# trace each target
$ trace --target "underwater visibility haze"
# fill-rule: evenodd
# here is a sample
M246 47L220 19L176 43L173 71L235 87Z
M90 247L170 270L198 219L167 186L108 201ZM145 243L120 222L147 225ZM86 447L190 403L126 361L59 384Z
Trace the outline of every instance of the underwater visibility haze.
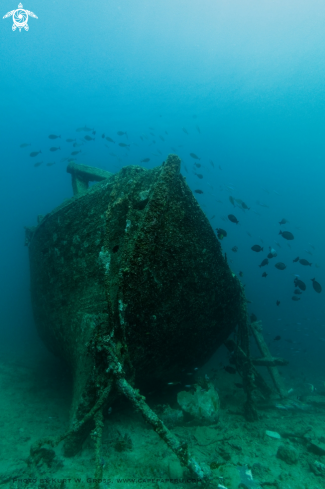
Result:
M319 0L190 0L24 1L2 0L0 34L1 51L0 104L1 177L0 210L1 221L0 376L2 385L0 487L20 488L22 478L32 478L27 487L133 487L129 479L143 479L147 487L171 487L176 478L183 487L197 487L197 478L214 487L273 487L279 489L319 489L325 485L325 337L324 274L325 90L325 4ZM63 443L42 449L38 439L63 435L72 425L76 430ZM159 430L154 413L162 420L167 431ZM39 482L49 476L52 482Z

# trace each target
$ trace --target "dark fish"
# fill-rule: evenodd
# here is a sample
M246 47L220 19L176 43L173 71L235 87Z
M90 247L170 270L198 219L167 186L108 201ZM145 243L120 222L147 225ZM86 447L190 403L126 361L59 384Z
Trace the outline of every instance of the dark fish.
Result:
M259 245L254 245L250 248L254 251L257 252L263 251L263 247L262 247Z
M35 151L30 153L30 157L35 157L42 152L41 151L41 150L37 152Z
M61 149L60 147L51 147L50 150L52 152L54 152Z
M279 223L281 225L288 223L288 221L287 220L283 218Z
M228 217L229 220L234 223L238 224L239 222L235 216L231 214L229 214Z
M277 307L278 306L280 305L280 301L278 299L276 302Z
M194 163L194 165L198 168L202 167L200 166L202 165L198 163Z
M76 143L76 141L73 145L74 148L79 147L84 145L84 143Z
M305 259L301 259L300 258L299 263L305 266L310 266L313 264L309 262Z
M190 153L190 155L193 159L200 160L200 159L196 154L192 153Z
M70 154L74 156L81 152L81 150L77 151L74 151Z
M263 259L263 260L259 266L260 267L262 267L268 265L269 263L268 259L266 258L267 259Z
M236 246L235 245L232 249L233 252L237 252L238 251L238 247Z
M119 143L118 145L121 147L125 148L129 148L131 146L125 143Z
M318 293L321 293L322 292L322 288L320 284L314 279L316 278L311 279L312 283L313 281L313 286L314 290Z
M220 228L216 228L218 238L221 240L225 237L227 236L227 232L224 230Z
M209 161L213 168L214 168L214 164L212 160L209 160Z
M241 204L243 209L250 210L250 209L243 201Z
M280 334L279 336L278 334L274 339L274 341L279 341L281 338Z
M38 162L34 164L34 167L38 167L44 162Z
M126 135L124 136L128 137L127 133L122 131L118 131L117 133L119 136Z
M164 136L159 135L159 138L163 141L164 141L166 140L162 137Z
M302 281L300 280L296 277L294 281L294 285L300 289L304 291L306 290L306 284Z
M106 139L108 142L115 143L115 141L109 137L107 135Z
M196 125L196 128L199 133L200 135L201 133L201 131L198 125Z
M194 190L194 192L199 194L203 194L203 191L198 189L199 190Z
M230 374L236 374L236 369L233 367L229 366L225 366L224 369L224 370Z
M51 134L51 135L48 136L48 138L53 140L59 138L61 138L60 134L59 136Z
M51 163L47 163L46 166L50 166L48 167L55 165L55 162L49 162Z
M150 158L143 158L145 159L141 160L141 162L145 162L145 163L150 161Z
M275 267L280 270L284 270L286 267L286 265L284 263L280 262L279 262L275 264Z
M292 296L292 300L295 301L299 301L300 299L300 297L294 296Z
M189 134L187 130L185 129L187 128L182 128L183 132L188 135Z
M85 140L90 141L95 140L95 138L90 137L92 136L87 135L85 136L84 137Z
M234 207L235 207L235 202L233 197L231 196L229 196L229 200Z
M102 136L103 140L105 138L105 134L103 132Z
M215 215L213 215L210 219L213 220L211 219L215 218Z
M220 171L221 170L222 172L222 168L221 165L218 165Z
M95 135L96 135L96 131L93 131L92 134Z
M21 145L20 143L20 148L24 148L32 145L29 143L22 143Z
M265 272L263 272L262 277L266 277L267 275L267 273Z
M201 174L194 173L198 178L202 179L203 177L203 175Z
M66 142L71 143L71 142L75 142L77 140L75 139L67 139Z
M299 257L297 257L292 261L294 262L298 262L299 261Z
M294 238L293 234L291 232L285 231L283 232L280 230L279 234L282 235L283 238L287 240L293 240Z
M301 290L297 288L294 290L294 294L298 295L302 294Z
M241 277L243 277L243 272L241 270L239 273L240 278Z

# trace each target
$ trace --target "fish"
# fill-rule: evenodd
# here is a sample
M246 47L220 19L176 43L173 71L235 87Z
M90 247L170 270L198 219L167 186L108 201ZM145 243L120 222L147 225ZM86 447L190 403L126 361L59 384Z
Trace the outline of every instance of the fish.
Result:
M175 382L170 382L166 384L172 386L178 385L181 385L181 382L179 381Z
M96 139L91 137L92 136L87 135L85 137L84 135L84 139L87 141L91 141Z
M300 259L299 262L301 264L304 266L310 266L313 264L309 262L305 259Z
M252 236L250 232L246 231L246 232L249 237L253 237Z
M85 125L86 126L76 129L77 132L85 131L86 132L90 132L94 130L90 128L89 128Z
M279 336L278 334L274 339L274 341L279 341L281 338L280 334Z
M163 141L164 141L166 140L162 137L164 136L159 135L159 138Z
M52 134L48 136L48 138L53 140L59 138L61 138L61 135L57 136L58 135L55 135Z
M236 374L236 372L237 372L235 368L230 366L225 366L223 367L226 372L230 374Z
M251 250L255 251L253 252L258 252L263 251L263 247L260 247L262 246L255 244L257 245L253 245L251 248Z
M81 152L81 150L77 151L74 151L70 154L73 156L74 156Z
M20 143L20 148L24 148L32 145L29 143L22 143L21 145Z
M68 161L68 158L66 157L64 158L63 158L59 161L62 162Z
M42 153L41 150L37 152L38 151L35 151L30 153L30 157L35 157L39 154Z
M52 152L54 152L61 149L60 147L51 147L50 150Z
M76 141L73 145L73 147L80 147L84 145L84 143L76 143Z
M193 191L196 193L201 194L205 193L201 190L198 189Z
M145 162L145 163L150 161L150 158L145 158L139 162Z
M276 250L273 248L269 247L269 254L267 256L268 259L271 259L277 256Z
M195 162L194 165L198 168L200 168L202 165L198 163Z
M299 301L300 299L300 297L298 297L295 295L294 297L293 295L291 299L294 301Z
M280 262L279 262L275 264L275 267L280 270L284 270L286 267L286 265L284 263Z
M127 132L121 131L117 131L117 135L121 136L124 135L128 138Z
M92 131L92 134L95 135L96 135L96 131Z
M200 158L194 153L190 153L190 155L193 159L200 160Z
M243 277L243 272L241 270L239 273L240 278L241 277Z
M280 230L279 234L282 235L283 238L287 240L293 240L294 238L293 234L291 232L285 231L283 232Z
M76 139L67 139L66 142L70 143L76 141Z
M38 167L44 162L38 162L34 164L34 167Z
M229 196L229 200L234 207L235 207L235 201L233 197L231 196Z
M278 306L280 305L280 301L278 299L276 302L277 307Z
M236 246L235 245L232 249L233 252L237 252L238 251L238 247Z
M262 277L266 278L267 277L267 273L265 272L263 272Z
M229 214L228 217L229 220L234 223L238 224L239 222L235 216L231 214Z
M285 220L287 219L282 218L282 220L278 223L281 225L288 223L290 221Z
M259 266L260 267L261 267L265 266L269 264L269 261L266 257L265 260L264 258Z
M48 167L55 165L55 162L49 162L51 163L47 163L46 166L50 166Z
M313 256L313 253L309 250L304 250L306 253L312 256Z
M274 242L275 242L277 246L281 248L281 246L278 242L274 240Z
M203 175L202 174L198 174L194 172L194 173L198 178L202 179L203 177Z
M199 134L201 134L201 131L198 125L196 125L196 128Z
M256 204L260 206L265 208L269 208L269 206L265 204L260 202L261 201L256 201Z
M187 129L183 127L182 129L184 133L188 135L189 134L187 130L185 130Z
M246 210L250 210L250 208L245 204L246 203L242 201L241 204L242 208Z
M321 293L322 292L322 288L320 284L314 279L316 278L311 279L312 283L313 281L313 286L314 290L318 293Z
M214 161L210 160L209 161L213 168L215 167L213 162Z
M211 219L215 218L215 215L213 215L210 219L213 220Z
M300 289L298 288L297 288L294 290L294 294L297 295L301 295L302 293Z
M125 143L119 143L118 145L121 147L126 148L130 148L130 145L129 145Z
M109 142L114 143L116 142L111 138L107 136L105 139Z
M105 134L103 132L102 136L103 140L105 138Z
M218 238L221 240L225 237L227 236L227 232L224 229L220 228L216 228Z
M300 289L304 291L306 290L306 284L302 281L296 277L294 280L294 285Z
M299 260L299 256L297 257L292 261L294 262L298 262Z

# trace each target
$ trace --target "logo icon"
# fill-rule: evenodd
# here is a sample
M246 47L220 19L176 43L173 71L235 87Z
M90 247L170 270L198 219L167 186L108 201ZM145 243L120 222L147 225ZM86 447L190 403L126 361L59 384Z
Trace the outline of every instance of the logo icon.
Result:
M23 28L27 31L29 30L28 21L28 16L38 19L38 18L33 12L23 9L23 5L19 2L18 9L9 12L2 18L4 19L8 17L12 16L13 20L12 30L14 31L18 28L20 33L22 28Z

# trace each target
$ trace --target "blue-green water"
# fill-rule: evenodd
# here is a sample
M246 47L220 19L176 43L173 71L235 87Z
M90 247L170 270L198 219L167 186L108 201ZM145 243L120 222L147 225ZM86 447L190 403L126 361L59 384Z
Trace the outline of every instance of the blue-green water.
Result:
M262 320L271 338L279 334L283 340L272 344L276 351L298 366L308 365L316 370L321 367L325 343L324 292L317 294L311 285L313 277L324 286L324 200L325 160L324 141L325 119L324 85L325 7L323 1L189 0L44 1L26 0L23 7L35 13L39 19L28 18L29 31L12 31L12 17L1 19L0 30L1 54L0 100L1 184L0 200L1 226L0 256L1 264L1 336L3 345L11 345L19 337L23 343L33 337L34 328L29 295L29 271L27 250L24 246L24 225L35 225L37 214L46 214L72 194L70 178L66 173L66 160L73 150L81 150L75 161L115 172L128 164L138 164L148 168L160 165L169 153L176 153L182 158L182 170L192 190L200 189L197 199L213 226L228 230L222 244L234 273L242 272L250 309ZM292 299L295 273L308 285L296 303ZM87 133L96 139L74 149L65 139L82 139ZM270 245L279 255L263 268L257 267L269 250ZM228 196L243 200L251 209L244 211L232 206ZM14 1L2 0L1 17L18 6ZM279 235L280 229L292 232L295 240L287 241ZM292 262L298 256L312 262L311 267ZM265 248L263 252L255 253L250 249L255 243ZM199 156L201 168L195 167L191 152ZM86 124L95 134L75 131ZM287 264L283 272L274 267L277 261ZM239 221L238 226L227 219L233 213ZM280 228L279 222L283 217L290 222ZM61 135L61 139L49 140L49 134ZM34 158L29 153L40 150L41 154ZM118 130L127 132L128 137L117 135ZM61 150L50 152L51 146L59 146ZM129 149L118 146L122 142L130 145ZM21 143L31 143L27 148L20 148ZM113 139L115 143L108 142L102 135Z

